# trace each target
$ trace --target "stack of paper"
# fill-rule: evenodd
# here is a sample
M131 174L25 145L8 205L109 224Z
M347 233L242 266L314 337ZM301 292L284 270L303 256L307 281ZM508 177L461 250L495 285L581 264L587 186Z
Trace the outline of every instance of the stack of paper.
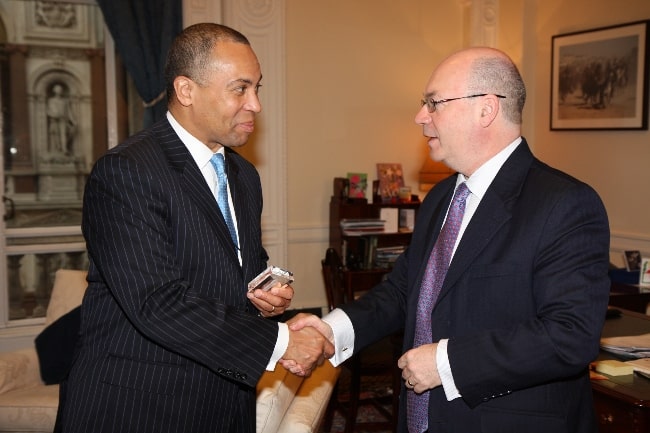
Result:
M384 229L385 221L380 219L374 218L365 219L363 218L354 218L352 219L341 219L340 224L344 235L349 236L367 235L383 233Z
M635 359L642 358L650 358L650 333L638 335L615 337L601 338L600 345L602 349L609 352L625 358Z
M635 371L639 371L643 373L650 374L650 358L643 358L639 359L636 359L625 362L625 364L631 365Z
M627 362L623 362L616 360L603 360L596 363L596 371L602 373L607 374L611 376L618 376L632 374L635 368Z

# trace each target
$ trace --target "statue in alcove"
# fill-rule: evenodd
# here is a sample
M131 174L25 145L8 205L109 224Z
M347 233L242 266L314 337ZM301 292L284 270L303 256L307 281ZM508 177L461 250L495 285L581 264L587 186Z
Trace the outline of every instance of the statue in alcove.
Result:
M46 115L47 113L48 141L48 148L49 152L69 156L73 154L73 142L77 127L77 123L72 110L69 96L65 94L65 90L62 84L56 83L51 90L51 94L47 100Z

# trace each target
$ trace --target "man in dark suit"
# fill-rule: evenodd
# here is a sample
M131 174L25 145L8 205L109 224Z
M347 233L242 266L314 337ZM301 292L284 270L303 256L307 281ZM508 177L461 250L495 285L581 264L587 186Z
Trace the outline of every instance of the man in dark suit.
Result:
M267 318L280 316L289 306L294 289L278 284L268 292L260 290L247 294L247 283L266 267L268 258L261 242L262 193L259 175L253 166L232 149L245 143L254 128L255 115L262 109L257 95L262 76L258 60L245 37L231 28L215 24L199 24L185 29L171 47L166 67L168 107L166 118L110 151L96 162L85 189L82 227L90 256L89 285L82 305L81 336L78 355L66 382L62 384L57 430L67 432L208 433L255 432L255 386L265 369L273 369L280 358L298 359L308 372L334 349L316 330L291 332L285 324ZM226 180L218 179L218 172L211 161L217 154L225 157ZM221 210L214 197L223 185L228 210ZM229 228L227 214L233 222Z
M436 185L428 194L420 207L410 247L399 259L387 279L362 298L327 315L322 322L313 316L301 317L289 327L315 326L336 344L335 362L341 362L374 340L404 328L404 354L398 361L404 382L399 415L399 432L541 432L596 432L588 365L597 355L608 299L609 230L606 212L597 194L589 186L535 159L520 131L526 89L514 63L502 51L486 48L470 48L451 55L435 69L425 88L423 106L415 118L428 140L431 157L459 172ZM450 206L454 193L469 188L469 195ZM286 361L285 366L299 373L300 368ZM452 258L439 259L448 248Z

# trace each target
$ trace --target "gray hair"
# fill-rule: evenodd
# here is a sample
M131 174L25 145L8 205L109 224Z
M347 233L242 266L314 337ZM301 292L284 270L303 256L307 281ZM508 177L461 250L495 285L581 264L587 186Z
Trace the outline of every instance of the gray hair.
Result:
M522 124L522 115L526 97L526 91L524 82L515 64L508 57L494 56L486 56L475 59L471 64L468 83L468 91L473 94L481 93L494 94L505 96L500 102L504 116L508 120L516 124Z

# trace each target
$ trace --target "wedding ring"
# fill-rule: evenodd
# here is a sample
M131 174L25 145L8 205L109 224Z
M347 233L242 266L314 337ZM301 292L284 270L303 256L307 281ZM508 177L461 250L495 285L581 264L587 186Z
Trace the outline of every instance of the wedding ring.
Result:
M274 306L272 306L272 310L269 312L272 313L274 312L276 307Z
M416 384L412 384L410 381L410 379L407 379L407 383L410 387L414 387L415 385Z

